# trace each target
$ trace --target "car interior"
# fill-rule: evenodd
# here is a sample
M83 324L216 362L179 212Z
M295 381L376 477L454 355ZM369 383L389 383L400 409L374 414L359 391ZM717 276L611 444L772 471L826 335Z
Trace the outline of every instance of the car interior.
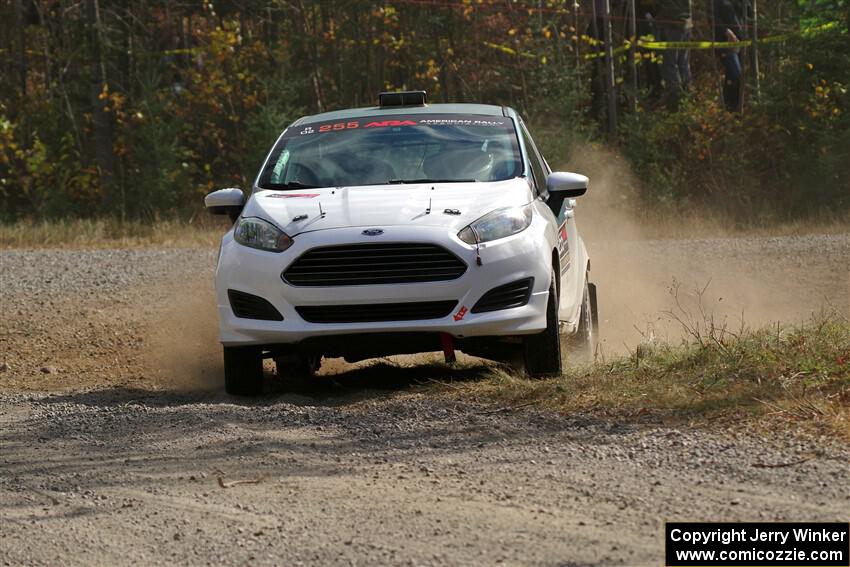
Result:
M521 173L521 166L515 148L499 139L482 137L474 142L457 139L453 136L435 136L409 131L405 132L358 132L334 133L322 138L295 141L279 154L270 174L270 183L284 183L297 182L304 185L320 187L370 185L423 179L490 182L513 178Z

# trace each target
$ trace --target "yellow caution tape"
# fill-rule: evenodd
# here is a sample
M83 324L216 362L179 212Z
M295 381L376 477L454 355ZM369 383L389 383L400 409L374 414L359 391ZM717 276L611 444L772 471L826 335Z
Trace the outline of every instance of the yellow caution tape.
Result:
M190 55L195 54L203 50L197 47L195 48L174 49L157 52L153 52L160 55Z
M637 43L638 48L650 50L697 49L731 49L752 46L752 40L744 40L732 42L696 41L667 42L647 40L638 38ZM831 22L819 26L795 32L764 37L757 40L757 44L767 44L783 42L795 36L809 36L838 26L838 22ZM614 55L620 54L631 49L631 41L625 40L624 45L613 50ZM584 55L583 58L588 60L606 56L603 50L599 50ZM597 44L601 42L594 40Z
M203 49L199 47L194 48L176 49L161 51L135 51L134 53L138 55L180 55L184 54L191 55L201 52ZM26 55L35 55L39 56L43 55L43 52L29 49L25 50ZM0 48L0 53L4 53L10 50L4 48Z
M613 55L617 55L628 51L631 47L629 42L626 42L626 44L620 47L614 49L612 52ZM597 51L599 52L589 53L582 56L586 59L593 59L606 56L604 51Z
M650 50L699 49L731 49L752 46L752 40L743 40L735 42L695 41L667 42L648 40L639 38L636 45L640 48ZM769 36L758 39L757 44L768 44L786 41L795 36L807 36L839 26L836 21L796 32ZM590 60L606 56L601 48L592 52L583 55L583 59ZM613 50L613 55L621 54L631 49L631 42L627 39L623 45ZM596 44L605 45L598 40L593 40Z
M483 42L484 45L510 55L516 56L520 56L528 58L536 58L537 56L531 52L523 51L519 51L504 45L487 42Z
M753 40L743 40L735 42L693 41L671 42L649 41L638 39L638 46L645 49L657 50L674 49L726 49L752 46ZM830 29L838 25L836 21L812 28L796 32L764 37L757 40L757 43L764 44L775 43L785 41L797 35L807 36Z

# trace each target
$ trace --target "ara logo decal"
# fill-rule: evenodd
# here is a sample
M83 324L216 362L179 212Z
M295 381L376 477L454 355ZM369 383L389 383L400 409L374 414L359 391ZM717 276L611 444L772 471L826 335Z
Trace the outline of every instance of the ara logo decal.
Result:
M385 127L412 126L417 126L416 122L408 120L401 121L397 120L385 120L387 121L375 122L371 122L365 125L364 128Z
M265 196L271 198L314 198L319 196L319 194L297 193L276 193Z
M560 254L562 258L569 254L569 246L568 233L567 229L566 224L562 224L559 229L559 233L558 246Z
M463 305L453 317L455 321L461 321L465 316L468 311L467 307Z

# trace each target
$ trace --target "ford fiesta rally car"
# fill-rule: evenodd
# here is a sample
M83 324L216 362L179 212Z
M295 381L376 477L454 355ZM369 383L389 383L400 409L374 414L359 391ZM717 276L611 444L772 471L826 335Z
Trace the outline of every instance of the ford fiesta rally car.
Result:
M424 92L381 93L378 107L343 110L301 118L285 129L271 149L247 199L239 189L223 189L206 195L205 205L214 214L229 214L235 225L223 236L215 277L226 388L230 394L249 395L262 393L264 358L274 358L279 376L304 377L318 370L322 357L344 357L348 362L390 355L444 350L447 360L453 360L454 350L502 361L518 360L530 376L559 374L562 366L562 337L574 351L592 353L596 334L595 287L587 281L590 262L574 218L575 197L586 193L588 178L578 174L552 171L537 149L520 116L512 108L475 104L426 104Z

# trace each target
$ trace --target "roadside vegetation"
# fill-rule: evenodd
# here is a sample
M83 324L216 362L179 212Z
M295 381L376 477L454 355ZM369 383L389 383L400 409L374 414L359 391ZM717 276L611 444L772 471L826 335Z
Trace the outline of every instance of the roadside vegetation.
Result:
M348 0L297 2L175 3L162 1L118 3L32 0L12 3L9 17L0 21L0 64L5 88L0 91L0 224L31 218L118 218L153 222L161 218L190 218L200 210L202 195L216 188L248 185L273 140L286 125L303 114L373 104L379 90L426 89L432 102L484 102L514 106L527 117L553 166L561 167L587 144L600 144L624 159L635 180L631 204L640 212L659 209L672 216L697 209L713 211L730 223L775 222L811 217L829 221L850 209L850 93L849 4L843 0L763 0L758 9L760 87L758 96L748 62L744 112L727 113L719 101L721 71L711 49L691 51L694 80L687 98L675 112L665 108L652 88L661 52L637 51L635 84L625 48L626 18L614 17L619 128L613 136L605 132L598 42L587 37L592 27L592 11L561 2L430 2L390 0L380 4ZM703 2L693 2L694 39L711 37L710 20Z
M25 219L9 223L0 223L0 249L41 248L63 248L72 249L157 247L178 248L213 247L217 246L227 226L222 218L204 215L193 219L183 220L175 218L152 221L128 220L123 221L113 218L83 219L49 219L37 221Z
M569 368L560 377L534 381L498 369L485 379L446 384L446 388L463 397L493 401L508 408L532 405L562 412L613 418L662 420L666 422L705 423L719 420L728 424L760 422L767 424L780 420L813 430L850 439L850 322L845 316L833 312L820 314L798 325L775 325L754 329L744 327L734 330L714 324L710 318L697 320L684 316L680 319L687 336L679 343L643 342L629 354Z

